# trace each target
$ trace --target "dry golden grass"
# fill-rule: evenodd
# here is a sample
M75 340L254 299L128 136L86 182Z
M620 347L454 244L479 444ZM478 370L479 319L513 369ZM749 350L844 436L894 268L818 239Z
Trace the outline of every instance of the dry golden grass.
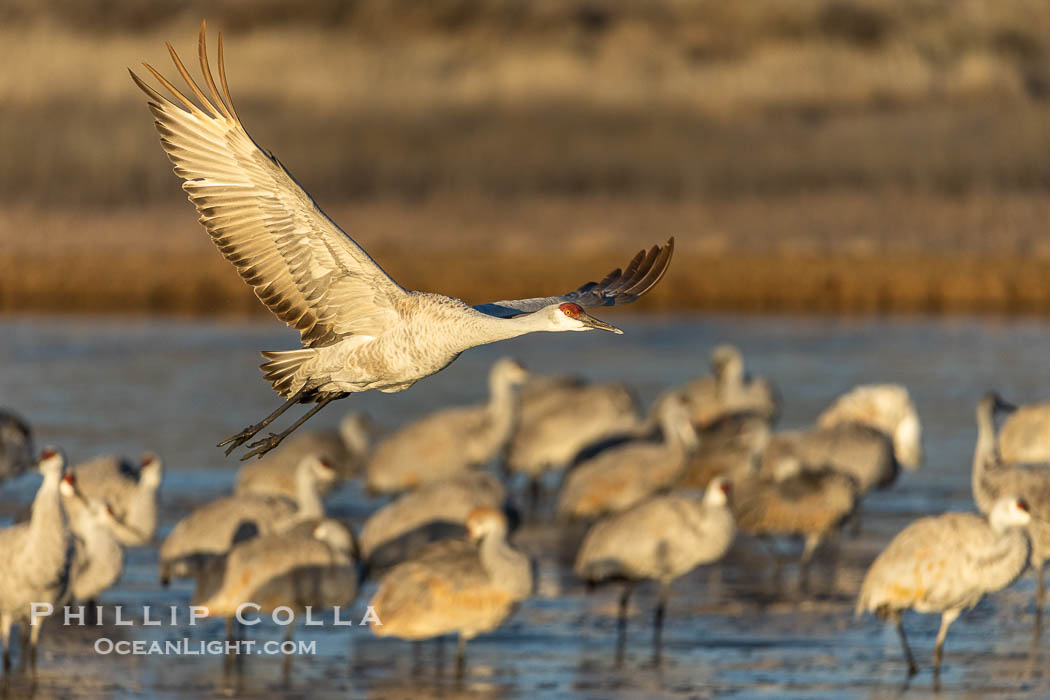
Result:
M1050 312L1050 244L1043 232L1050 215L1050 196L1043 194L936 196L886 192L876 196L845 192L785 198L744 198L706 202L657 198L622 200L604 197L494 200L474 197L433 199L409 205L399 200L375 200L331 208L329 213L349 230L399 282L411 288L440 291L475 302L567 291L570 287L622 263L639 247L676 235L679 246L670 273L642 304L652 308L713 308L751 310L888 311L996 311L1040 313ZM181 206L99 212L42 212L35 208L12 208L0 220L0 311L158 311L188 313L264 313L262 307L214 249L185 202Z

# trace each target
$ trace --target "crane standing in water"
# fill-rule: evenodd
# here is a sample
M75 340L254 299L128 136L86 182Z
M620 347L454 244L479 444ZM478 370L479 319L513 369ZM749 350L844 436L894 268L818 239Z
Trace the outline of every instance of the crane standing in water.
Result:
M496 302L473 307L444 295L406 290L388 276L370 256L323 213L276 158L259 148L245 130L232 104L225 74L221 33L217 49L223 96L219 94L206 54L205 27L202 23L199 39L199 59L210 99L194 81L169 43L168 47L175 66L200 105L195 104L149 64L144 65L181 105L174 104L131 72L133 80L147 95L162 145L215 244L262 301L279 318L300 331L303 349L266 352L262 371L285 403L263 420L220 443L233 452L296 403L317 404L283 432L252 443L242 459L264 454L331 401L362 391L398 392L443 369L469 348L540 331L620 330L587 314L583 308L630 303L650 290L663 277L672 256L674 241L637 253L625 270L615 269L598 282L590 282L562 296Z

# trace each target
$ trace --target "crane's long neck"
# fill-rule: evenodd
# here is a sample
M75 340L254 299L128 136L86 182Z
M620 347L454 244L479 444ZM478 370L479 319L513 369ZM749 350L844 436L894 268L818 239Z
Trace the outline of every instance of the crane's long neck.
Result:
M500 318L486 315L471 309L467 316L458 319L454 344L458 352L474 347L517 337L528 333L557 330L546 316L540 313L532 313L510 318Z
M698 445L698 437L687 415L676 412L669 412L660 416L659 424L663 435L665 444L677 454L685 454L693 451Z
M735 361L729 361L719 372L716 378L716 391L720 400L724 402L732 402L738 398L743 391L744 377L743 365Z
M490 377L490 396L486 408L489 418L491 449L498 450L508 441L516 426L518 417L519 399L516 387L505 377L501 375Z
M977 414L978 435L973 457L972 476L972 486L974 498L981 512L988 513L996 496L988 481L990 477L989 471L1000 463L996 439L993 410L990 406L981 405L978 409Z
M132 497L124 522L133 530L138 532L143 544L151 540L156 530L157 523L156 494L158 484L151 480L140 478Z
M507 544L505 531L497 531L485 535L480 544L479 555L483 567L490 577L493 586L506 591L514 601L525 600L532 592L532 571L531 564L526 556Z
M72 540L67 515L60 501L59 486L61 479L61 473L48 472L33 501L27 539L24 548L11 565L26 577L43 586L52 585L67 562L68 552ZM32 561L32 566L25 566L26 560Z
M295 514L295 520L304 520L324 517L324 506L321 498L316 476L313 472L311 464L304 464L298 468L296 475L297 499L298 509Z

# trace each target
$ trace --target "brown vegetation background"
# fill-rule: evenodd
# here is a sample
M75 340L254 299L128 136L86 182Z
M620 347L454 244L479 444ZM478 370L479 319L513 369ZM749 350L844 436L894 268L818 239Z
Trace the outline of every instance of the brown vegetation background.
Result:
M125 71L145 60L172 74L164 40L192 60L200 19L225 34L228 75L239 113L257 141L277 154L329 214L406 286L455 294L471 301L560 292L621 263L638 248L676 235L679 246L670 274L643 304L669 309L1050 312L1050 4L1042 0L648 0L435 0L279 1L7 0L0 13L0 311L262 312L262 308L209 243L159 147L148 111Z

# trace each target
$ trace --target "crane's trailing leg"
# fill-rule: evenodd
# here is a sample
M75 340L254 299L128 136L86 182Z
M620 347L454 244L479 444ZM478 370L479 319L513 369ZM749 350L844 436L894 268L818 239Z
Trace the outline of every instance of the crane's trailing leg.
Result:
M907 641L900 617L900 611L893 611L890 616L896 627L901 641L903 650L908 666L908 678L917 674L917 668L913 656Z
M292 406L299 402L306 390L305 386L291 396L288 400L272 413L260 422L246 428L234 435L219 443L217 446L222 447L228 444L230 445L224 453L228 456L236 449L253 437L260 431L271 423L288 409Z
M241 461L247 460L254 456L260 457L276 447L289 435L329 403L339 397L338 395L329 394L323 398L312 408L286 430L278 434L271 433L269 437L251 444L247 447L254 448L241 457Z

